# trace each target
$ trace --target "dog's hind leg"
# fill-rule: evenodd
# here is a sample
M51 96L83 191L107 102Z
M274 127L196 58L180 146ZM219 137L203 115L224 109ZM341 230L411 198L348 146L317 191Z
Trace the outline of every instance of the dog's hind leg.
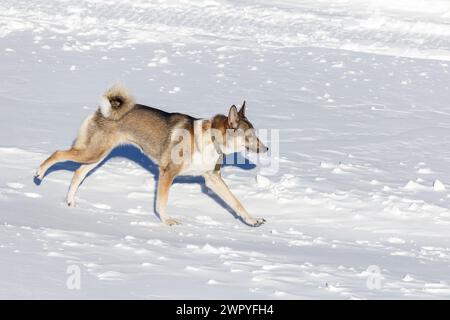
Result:
M79 152L80 151L73 148L70 149L65 151L56 151L49 157L43 162L41 164L38 169L36 173L36 177L41 180L42 180L45 175L45 174L50 167L59 162L70 160L76 157Z
M105 152L111 148L103 146L95 151L94 148L88 148L82 149L72 148L68 150L64 151L57 151L55 152L41 164L36 173L36 178L42 180L45 174L50 167L57 163L67 161L74 161L80 163L91 164L99 161Z
M72 179L67 196L67 203L69 207L74 207L75 205L75 196L78 189L80 185L83 181L89 172L97 166L103 159L99 161L91 164L84 164L79 167L75 172Z
M265 219L261 218L255 218L250 215L243 206L240 202L229 189L218 172L209 172L203 175L205 179L206 186L216 193L225 203L230 206L243 221L248 224L252 226L259 226L264 223L265 223Z

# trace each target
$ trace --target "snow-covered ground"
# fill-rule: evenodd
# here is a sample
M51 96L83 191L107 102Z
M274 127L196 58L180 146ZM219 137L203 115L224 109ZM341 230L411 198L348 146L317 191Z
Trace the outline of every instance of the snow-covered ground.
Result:
M0 0L0 298L247 298L251 299L330 298L450 298L450 73L450 2L441 0L387 1L236 1L215 0L195 1L18 1ZM222 170L226 181L252 214L268 219L265 225L252 229L235 218L212 193L208 192L200 178L178 178L171 191L168 212L184 224L170 228L161 224L153 210L156 167L139 151L129 146L116 149L105 163L86 179L78 194L78 207L69 209L64 199L76 163L57 164L39 186L33 179L35 169L52 151L69 147L83 119L95 110L100 93L117 80L127 85L142 103L203 118L226 112L229 106L247 100L248 116L257 128L279 131L279 141L278 170L272 175L264 165L228 165ZM74 270L80 270L80 290L66 286ZM276 149L274 140L267 144Z

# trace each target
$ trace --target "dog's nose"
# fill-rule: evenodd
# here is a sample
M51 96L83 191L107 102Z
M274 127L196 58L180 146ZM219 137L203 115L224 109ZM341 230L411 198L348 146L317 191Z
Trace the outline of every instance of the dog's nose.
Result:
M269 149L268 147L264 146L259 148L258 149L258 153L266 153Z

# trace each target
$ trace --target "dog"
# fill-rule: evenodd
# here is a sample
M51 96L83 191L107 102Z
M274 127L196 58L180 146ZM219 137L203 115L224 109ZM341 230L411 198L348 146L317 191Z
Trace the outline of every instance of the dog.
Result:
M203 176L207 187L213 191L249 226L259 226L265 223L265 219L252 217L229 189L221 176L220 170L224 155L246 150L263 154L269 150L259 139L251 122L247 119L245 101L238 112L236 105L231 106L227 115L219 114L209 119L198 119L182 113L170 113L151 107L136 103L129 91L122 86L116 84L106 91L100 99L96 112L86 118L80 127L77 138L70 149L63 151L56 151L41 164L36 173L36 178L42 180L50 167L57 163L65 161L74 161L82 164L74 173L67 196L67 204L71 207L75 206L75 195L79 186L89 172L105 159L112 149L121 144L132 144L141 149L159 168L159 178L157 190L156 211L163 223L170 226L180 224L178 220L171 218L166 211L169 189L175 177L182 175Z

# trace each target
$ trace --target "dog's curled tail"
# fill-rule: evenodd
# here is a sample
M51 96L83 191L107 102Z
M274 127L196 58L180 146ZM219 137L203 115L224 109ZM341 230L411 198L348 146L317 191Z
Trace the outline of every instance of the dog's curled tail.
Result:
M99 109L102 115L106 118L112 120L118 120L120 119L135 106L135 102L131 94L126 88L121 85L116 84L106 91L100 99L99 104Z

